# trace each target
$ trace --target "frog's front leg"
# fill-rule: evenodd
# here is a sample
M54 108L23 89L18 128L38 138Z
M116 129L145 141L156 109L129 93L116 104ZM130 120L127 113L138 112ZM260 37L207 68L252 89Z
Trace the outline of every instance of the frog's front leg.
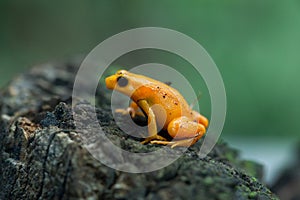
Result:
M140 110L139 106L133 101L132 101L127 109L116 109L115 112L123 114L123 115L130 114L131 117L134 118L137 116L141 116L144 117L144 115Z
M201 137L205 134L206 130L205 126L203 124L195 122L184 116L182 116L171 121L168 126L168 134L175 140L171 141L152 140L151 143L154 144L171 145L171 149L172 148L176 146L190 146L197 142Z
M149 136L141 143L143 144L147 143L153 140L158 140L163 141L167 140L165 138L157 134L157 126L154 112L153 112L152 108L151 108L146 100L139 100L137 103L140 108L144 111L148 118L148 132Z

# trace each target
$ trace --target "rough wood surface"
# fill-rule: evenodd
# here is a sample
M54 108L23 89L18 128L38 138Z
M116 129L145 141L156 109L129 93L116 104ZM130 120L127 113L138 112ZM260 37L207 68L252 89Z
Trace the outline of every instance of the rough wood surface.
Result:
M75 128L70 105L73 80L78 66L76 61L56 64L50 63L35 67L11 81L1 92L0 149L0 199L207 199L278 199L265 186L258 181L261 177L261 166L251 162L239 160L237 151L230 148L223 142L219 142L211 153L204 159L198 158L197 153L200 147L200 143L190 148L177 161L165 168L150 173L132 174L114 170L102 164L91 156L89 152L82 146L82 142ZM108 105L109 94L103 93L100 86L97 95L98 102L97 113L99 121L106 131L108 137L125 150L136 152L143 152L150 149L155 150L161 147L154 145L141 145L138 140L128 136L119 129L115 123ZM78 109L89 110L89 105L83 102L78 104ZM82 112L82 119L89 118L89 112ZM89 132L98 132L94 127L86 127Z

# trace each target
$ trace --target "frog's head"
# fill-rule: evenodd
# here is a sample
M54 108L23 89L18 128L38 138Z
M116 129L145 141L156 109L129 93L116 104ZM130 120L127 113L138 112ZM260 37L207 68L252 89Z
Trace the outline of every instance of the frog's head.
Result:
M107 88L112 90L116 90L123 93L128 95L132 93L135 89L133 86L131 78L131 73L125 70L118 70L114 75L110 76L105 79L106 86Z

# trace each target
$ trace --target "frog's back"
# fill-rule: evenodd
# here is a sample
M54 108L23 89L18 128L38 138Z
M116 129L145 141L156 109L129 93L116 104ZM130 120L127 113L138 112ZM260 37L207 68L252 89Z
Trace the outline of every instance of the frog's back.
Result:
M133 93L131 97L133 101L137 102L140 100L146 100L150 106L156 105L156 109L159 109L160 106L164 111L167 116L167 122L170 121L175 118L182 116L190 116L190 108L186 101L179 92L175 89L164 83L154 80L152 80L142 85ZM156 112L161 113L161 110Z

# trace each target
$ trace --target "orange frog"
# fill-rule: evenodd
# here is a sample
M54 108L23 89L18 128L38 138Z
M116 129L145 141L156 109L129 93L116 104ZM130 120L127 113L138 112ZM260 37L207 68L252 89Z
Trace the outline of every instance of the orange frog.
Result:
M192 110L186 101L177 90L164 83L145 76L132 73L125 70L119 70L113 75L106 78L105 80L107 88L123 93L131 98L132 102L127 110L123 109L118 109L117 112L126 113L130 113L132 118L138 115L145 115L148 119L148 132L149 136L142 142L143 144L147 143L167 145L171 145L171 148L178 146L189 146L195 143L205 134L208 123L208 119L203 116L196 111ZM157 129L165 129L173 139L172 141L167 141L167 139L158 134Z

